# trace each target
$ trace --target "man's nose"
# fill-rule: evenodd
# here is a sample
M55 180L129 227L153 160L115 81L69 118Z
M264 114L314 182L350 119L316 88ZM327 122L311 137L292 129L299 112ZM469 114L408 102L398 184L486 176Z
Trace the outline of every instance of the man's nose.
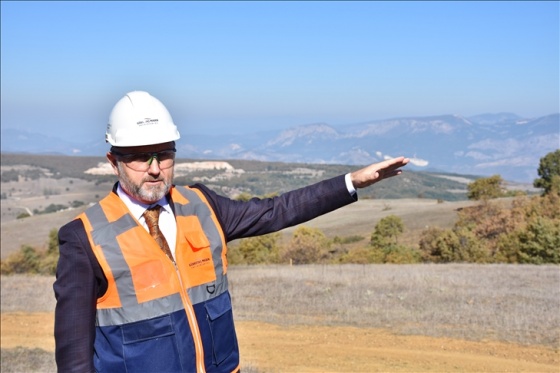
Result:
M161 170L159 166L159 162L157 158L154 158L149 165L148 171L146 171L150 174L158 174L162 171Z

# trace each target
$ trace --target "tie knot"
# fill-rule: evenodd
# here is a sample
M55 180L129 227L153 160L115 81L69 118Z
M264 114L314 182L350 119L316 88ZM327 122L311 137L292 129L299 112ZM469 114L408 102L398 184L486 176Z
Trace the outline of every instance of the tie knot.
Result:
M158 224L159 217L161 210L162 205L155 205L145 210L143 214L144 217L148 226L150 227L157 226Z

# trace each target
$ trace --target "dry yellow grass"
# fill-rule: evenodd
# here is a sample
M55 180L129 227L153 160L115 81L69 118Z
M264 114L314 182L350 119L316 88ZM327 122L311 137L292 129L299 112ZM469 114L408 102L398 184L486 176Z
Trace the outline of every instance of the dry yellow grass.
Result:
M376 265L232 267L229 272L244 372L494 372L557 372L560 361L559 343L560 323L560 272L557 266L483 265ZM1 277L2 309L2 372L54 372L53 308L52 277L15 275Z

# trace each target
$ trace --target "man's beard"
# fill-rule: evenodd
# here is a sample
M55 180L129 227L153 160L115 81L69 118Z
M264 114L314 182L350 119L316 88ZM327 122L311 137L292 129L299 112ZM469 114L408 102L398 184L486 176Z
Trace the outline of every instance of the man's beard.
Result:
M119 173L119 181L123 189L132 197L141 202L149 204L156 202L166 195L170 190L172 183L173 171L171 170L170 176L167 181L161 174L159 178L153 178L149 176L143 179L139 184L135 184L128 176L125 169L126 167L121 162L117 162L117 166ZM146 186L145 181L160 181L164 184L160 186Z

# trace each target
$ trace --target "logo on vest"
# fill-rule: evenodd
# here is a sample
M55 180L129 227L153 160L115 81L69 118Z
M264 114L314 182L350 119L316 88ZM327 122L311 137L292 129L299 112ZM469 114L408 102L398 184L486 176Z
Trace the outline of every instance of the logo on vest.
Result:
M210 264L210 258L202 258L204 259L197 260L193 262L189 263L189 267L194 268L202 266L208 264Z

